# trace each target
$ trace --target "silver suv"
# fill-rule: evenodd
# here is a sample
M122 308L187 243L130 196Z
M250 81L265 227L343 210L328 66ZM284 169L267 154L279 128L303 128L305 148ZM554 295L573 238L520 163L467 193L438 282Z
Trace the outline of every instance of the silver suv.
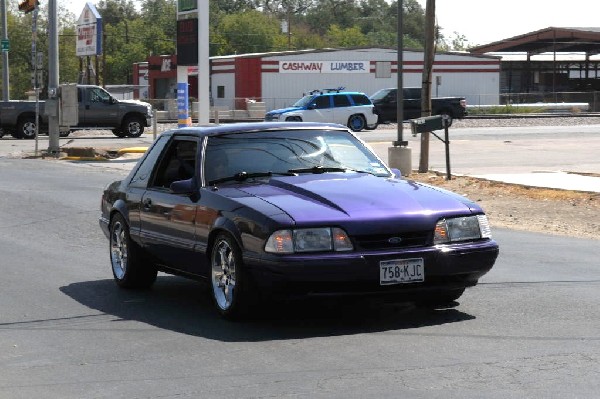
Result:
M354 92L342 92L343 88L336 89L314 90L300 99L292 106L288 108L273 110L266 113L265 117L265 121L281 121L318 122L335 123L345 125L354 131L360 131L364 129L371 130L377 127L378 116L374 112L374 107L370 99L364 93Z

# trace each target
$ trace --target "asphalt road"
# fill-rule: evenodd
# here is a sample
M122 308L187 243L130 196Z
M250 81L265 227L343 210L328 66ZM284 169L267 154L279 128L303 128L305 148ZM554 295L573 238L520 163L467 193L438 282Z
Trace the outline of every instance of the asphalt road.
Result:
M526 398L595 398L600 387L600 247L594 241L502 230L494 231L502 250L495 268L475 287L467 291L456 308L424 311L407 305L386 306L364 303L273 304L261 319L236 324L219 319L211 307L206 289L202 284L161 274L155 287L150 291L130 292L117 289L112 281L108 257L108 244L97 224L100 192L107 183L124 175L125 171L47 160L0 159L0 269L0 398L246 398L269 397L320 398Z

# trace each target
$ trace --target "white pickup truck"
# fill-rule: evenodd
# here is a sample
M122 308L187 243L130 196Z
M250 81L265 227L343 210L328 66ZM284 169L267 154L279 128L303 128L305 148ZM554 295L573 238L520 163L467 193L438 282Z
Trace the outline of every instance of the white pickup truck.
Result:
M61 133L61 137L67 136L71 131L86 129L109 129L116 137L138 137L144 132L144 128L152 125L152 107L150 103L134 100L118 100L101 87L92 85L77 85L78 101L78 124ZM7 132L16 138L31 139L35 137L36 123L36 101L0 101L0 137ZM39 108L40 134L47 134L48 128L48 118L44 111L45 101L39 101Z

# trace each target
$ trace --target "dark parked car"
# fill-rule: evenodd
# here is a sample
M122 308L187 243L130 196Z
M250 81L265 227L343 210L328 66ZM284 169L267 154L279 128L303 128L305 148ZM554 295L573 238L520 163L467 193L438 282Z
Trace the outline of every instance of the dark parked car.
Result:
M102 194L100 225L110 242L110 259L115 282L123 288L147 288L155 282L157 270L209 281L216 309L225 317L239 317L263 299L275 296L364 295L384 297L393 301L412 301L430 305L451 303L492 268L499 251L497 243L492 239L488 220L479 205L457 194L401 178L343 125L287 122L275 123L267 122L172 130L161 135L124 180L111 183Z

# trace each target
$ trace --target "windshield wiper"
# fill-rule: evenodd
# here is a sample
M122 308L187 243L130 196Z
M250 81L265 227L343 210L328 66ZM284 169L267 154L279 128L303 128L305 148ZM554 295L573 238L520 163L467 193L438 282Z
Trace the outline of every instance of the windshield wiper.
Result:
M291 171L285 172L271 172L273 171L265 172L260 172L248 173L243 171L230 176L221 178L209 181L208 184L210 186L221 183L231 181L236 181L241 182L251 178L268 177L275 175L286 176L294 176L297 174Z
M304 168L294 169L288 170L288 172L295 173L311 173L318 174L330 172L348 172L361 173L374 174L368 171L358 170L352 168L344 167L330 167L318 166L314 166L310 168Z
M318 165L309 168L305 168L291 169L287 171L290 173L313 173L317 174L329 172L345 172L349 170L347 168L335 167L326 167Z

